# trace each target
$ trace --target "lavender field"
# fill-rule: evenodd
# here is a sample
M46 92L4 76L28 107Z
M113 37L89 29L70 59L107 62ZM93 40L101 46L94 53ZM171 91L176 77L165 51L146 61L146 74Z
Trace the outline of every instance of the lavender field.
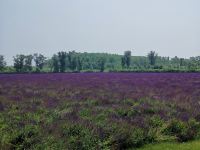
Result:
M199 137L200 107L200 73L65 73L61 74L0 74L0 149L123 149L136 148L145 144L172 140L181 142L195 139Z

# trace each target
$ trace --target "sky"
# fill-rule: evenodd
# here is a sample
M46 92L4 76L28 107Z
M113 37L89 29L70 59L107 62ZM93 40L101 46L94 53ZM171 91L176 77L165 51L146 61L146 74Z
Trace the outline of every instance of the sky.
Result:
M132 50L132 55L141 56L145 56L151 50L155 51L161 56L168 56L172 57L177 56L185 58L200 55L200 0L0 0L0 54L4 55L8 63L12 63L12 57L17 54L26 54L41 53L48 57L59 51L64 51L75 50L78 52L101 52L121 54L126 50Z

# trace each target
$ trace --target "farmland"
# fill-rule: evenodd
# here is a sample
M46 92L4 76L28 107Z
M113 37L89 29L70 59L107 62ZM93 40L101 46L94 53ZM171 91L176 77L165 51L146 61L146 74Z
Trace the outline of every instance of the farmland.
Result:
M137 148L150 143L170 141L177 142L185 142L199 138L200 124L200 73L57 73L53 74L0 74L0 149L122 149Z

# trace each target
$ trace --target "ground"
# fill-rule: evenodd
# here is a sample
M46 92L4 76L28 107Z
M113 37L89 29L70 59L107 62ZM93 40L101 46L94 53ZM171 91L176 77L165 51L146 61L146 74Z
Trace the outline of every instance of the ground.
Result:
M0 74L0 145L1 149L125 149L134 148L153 143L162 143L154 146L151 145L143 148L167 147L172 145L175 148L183 145L183 147L194 147L199 143L196 141L183 144L174 144L174 142L181 142L192 141L199 138L200 118L200 73L64 73L62 74ZM173 141L170 143L163 143L168 141Z

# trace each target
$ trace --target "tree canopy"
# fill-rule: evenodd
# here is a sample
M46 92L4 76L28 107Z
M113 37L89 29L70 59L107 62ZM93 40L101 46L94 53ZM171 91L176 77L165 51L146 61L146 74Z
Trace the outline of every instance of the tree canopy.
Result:
M159 56L155 51L151 51L145 56L132 56L131 51L125 51L123 57L122 55L102 53L91 53L83 52L85 53L80 53L73 51L60 51L52 56L50 59L41 54L35 53L37 54L28 54L30 55L19 54L13 57L13 62L14 60L13 66L7 66L3 55L0 55L0 71L3 72L89 72L98 72L98 71L102 72L106 71L107 72L111 71L118 72L125 71L148 72L189 72L200 71L200 56L193 57L187 58L189 59L184 58L180 58L176 56L172 58Z

